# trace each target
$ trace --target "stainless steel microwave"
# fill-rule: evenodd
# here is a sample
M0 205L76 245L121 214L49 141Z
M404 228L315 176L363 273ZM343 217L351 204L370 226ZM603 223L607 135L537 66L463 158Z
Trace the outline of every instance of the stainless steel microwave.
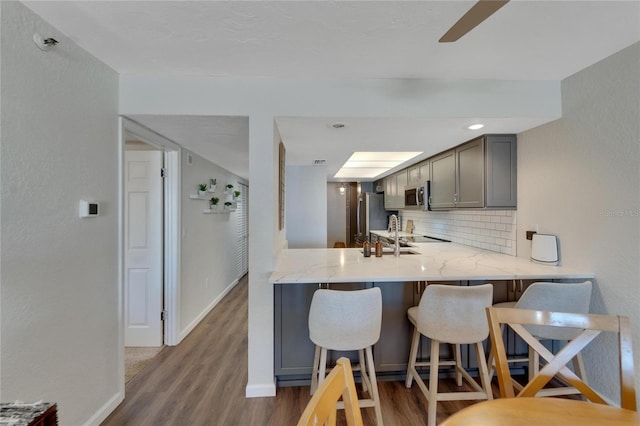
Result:
M410 188L405 190L405 208L419 208L424 205L424 187L416 187L414 188Z
M430 181L425 181L423 186L411 188L405 190L405 209L412 209L431 210L429 205L430 187Z

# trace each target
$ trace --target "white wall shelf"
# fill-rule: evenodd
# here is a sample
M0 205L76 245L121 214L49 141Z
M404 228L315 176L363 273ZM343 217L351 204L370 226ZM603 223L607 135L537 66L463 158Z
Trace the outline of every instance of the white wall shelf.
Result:
M235 211L237 208L237 202L234 201L231 208L226 208L222 207L218 209L212 209L210 208L201 210L203 214L208 214L227 213ZM210 201L212 197L205 195L200 195L197 193L193 193L189 194L189 199L199 200Z
M220 209L216 210L210 209L203 209L202 212L204 214L210 214L229 213L236 210L235 209L229 210L231 209Z
M213 196L207 195L210 193L208 193L205 195L200 195L197 193L192 193L189 195L190 199L197 199L210 201L212 197Z

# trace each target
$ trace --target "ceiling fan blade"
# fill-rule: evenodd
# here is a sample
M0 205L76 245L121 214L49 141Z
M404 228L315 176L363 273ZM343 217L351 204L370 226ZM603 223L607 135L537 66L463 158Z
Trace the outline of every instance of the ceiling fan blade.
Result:
M510 0L480 0L463 16L440 38L439 42L454 42L463 36L477 26L494 13L508 2Z

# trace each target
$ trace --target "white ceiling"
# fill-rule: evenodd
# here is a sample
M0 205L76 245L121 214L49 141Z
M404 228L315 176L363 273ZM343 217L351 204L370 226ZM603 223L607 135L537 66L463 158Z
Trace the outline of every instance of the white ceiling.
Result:
M421 78L539 80L560 80L640 40L640 1L512 1L456 43L438 44L438 40L476 1L105 1L25 2L26 5L85 49L122 74L349 78ZM439 135L451 145L469 139L468 133L461 137L456 130L445 130L441 120L396 120L333 118L353 123L347 130L353 138L345 140L345 132L327 132L326 119L284 117L276 120L287 147L288 159L306 156L305 161L319 157L330 157L339 148L354 152L356 140L366 140L370 150L377 135L402 135L408 145L395 147L400 150L413 150L410 141L418 137ZM229 117L147 117L141 123L204 156L208 144L219 143L223 146L211 160L244 177L248 177L248 131ZM518 132L541 123L503 121L499 126L509 132ZM220 162L220 150L245 161L238 165L231 159Z
M248 179L249 175L248 155L249 147L249 117L223 116L145 115L129 115L128 117L142 125L156 132L224 168L240 176Z
M332 177L355 151L407 151L424 152L409 162L413 163L485 133L486 128L490 128L492 133L517 133L537 126L548 120L544 118L486 118L482 120L486 127L476 131L469 131L466 126L472 123L466 118L399 118L327 117L319 118L297 117L277 117L276 121L283 141L296 141L294 150L287 145L287 164L302 165L312 165L314 160L326 160L327 175ZM338 122L346 125L343 129L335 129L329 124ZM392 170L387 174L402 168L401 164Z

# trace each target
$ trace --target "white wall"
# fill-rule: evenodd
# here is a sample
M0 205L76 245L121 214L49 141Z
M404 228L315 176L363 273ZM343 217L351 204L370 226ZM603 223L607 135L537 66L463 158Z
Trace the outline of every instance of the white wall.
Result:
M339 194L340 183L334 182L326 182L327 202L326 216L327 220L327 228L326 247L332 248L336 242L340 241L349 244L349 241L346 230L347 226L347 199L349 191L348 189L349 183L345 184L346 189L344 194Z
M1 162L2 209L1 238L1 393L2 401L53 401L58 403L60 425L76 425L99 422L122 398L124 375L118 364L118 355L123 349L118 338L118 116L118 75L17 2L1 2L1 127L2 131ZM79 199L94 199L100 202L101 213L98 218L78 219ZM38 49L31 38L36 31L61 43L46 53Z
M285 211L286 215L286 236L289 248L326 248L327 234L327 197L326 166L287 166L285 179L286 203Z
M531 243L522 237L530 224L539 224L540 232L558 234L561 250L561 260L564 264L594 271L596 278L591 308L593 312L629 316L632 324L635 366L640 364L640 104L640 42L562 81L563 118L523 133L518 138L518 256L528 257ZM611 395L616 395L617 386L613 354L601 345L586 358L590 383ZM640 385L640 368L636 368L636 386Z
M280 136L274 125L273 117L268 115L252 115L249 120L250 130L250 170L251 182L249 220L249 289L248 312L248 381L246 392L247 397L274 396L276 392L273 370L274 357L273 352L273 343L274 335L273 324L274 312L272 287L267 284L278 252L286 246L285 231L279 227L278 201L279 185L279 148Z
M237 282L236 256L238 251L237 228L238 212L203 214L202 210L209 207L209 201L189 199L189 194L196 193L198 184L204 183L208 184L211 178L217 178L216 193L208 193L207 197L218 197L220 207L232 196L222 194L227 183L234 185L234 190L240 190L238 182L247 182L223 168L197 155L192 153L192 164L187 164L188 151L182 149L181 162L181 219L182 223L180 297L180 340L186 336L197 324L222 298Z

